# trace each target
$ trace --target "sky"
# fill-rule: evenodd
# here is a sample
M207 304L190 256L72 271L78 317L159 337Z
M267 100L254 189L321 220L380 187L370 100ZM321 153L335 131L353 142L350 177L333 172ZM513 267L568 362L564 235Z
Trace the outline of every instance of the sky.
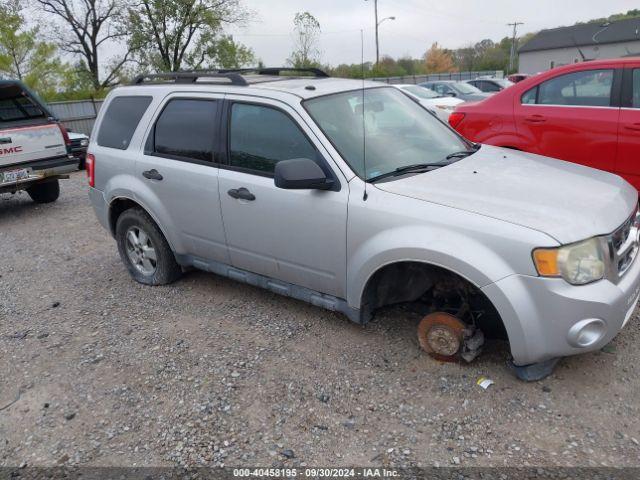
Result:
M421 57L434 41L446 48L464 47L486 38L496 41L512 34L512 28L506 24L516 21L525 23L519 27L519 34L567 25L640 7L637 0L409 0L378 0L379 19L395 16L397 20L385 20L379 30L381 55ZM326 64L359 63L361 58L361 30L364 31L364 61L375 61L374 0L244 0L244 5L253 13L252 20L246 27L229 29L236 40L252 48L258 58L268 66L283 66L292 49L293 35L293 18L296 12L307 10L319 20L322 32L320 42L321 62Z

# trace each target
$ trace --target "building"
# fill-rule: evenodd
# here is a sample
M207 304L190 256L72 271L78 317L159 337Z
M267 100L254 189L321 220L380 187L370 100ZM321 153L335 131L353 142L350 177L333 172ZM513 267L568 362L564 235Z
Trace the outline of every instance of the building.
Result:
M545 30L541 31L519 49L519 72L533 74L563 65L596 59L617 58L628 56L640 56L640 17L612 22L584 24Z

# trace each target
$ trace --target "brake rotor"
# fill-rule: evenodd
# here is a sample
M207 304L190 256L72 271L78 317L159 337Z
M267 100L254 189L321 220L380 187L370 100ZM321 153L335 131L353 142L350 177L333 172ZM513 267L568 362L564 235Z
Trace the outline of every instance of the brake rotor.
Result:
M455 316L442 312L435 312L424 317L418 325L418 338L421 348L426 351L429 355L438 360L450 362L457 361L459 353L463 345L464 333L466 326L464 322Z

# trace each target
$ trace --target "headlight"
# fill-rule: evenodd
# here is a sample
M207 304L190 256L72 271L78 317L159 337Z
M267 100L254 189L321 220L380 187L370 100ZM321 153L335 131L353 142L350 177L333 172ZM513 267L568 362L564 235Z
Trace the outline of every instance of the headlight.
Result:
M80 141L80 145L84 147L88 146L89 142L88 139L83 139Z
M533 255L534 262L539 275L546 277L561 277L572 285L582 285L602 279L605 273L605 260L603 251L597 238L593 238L582 242L557 248L543 248L534 250Z

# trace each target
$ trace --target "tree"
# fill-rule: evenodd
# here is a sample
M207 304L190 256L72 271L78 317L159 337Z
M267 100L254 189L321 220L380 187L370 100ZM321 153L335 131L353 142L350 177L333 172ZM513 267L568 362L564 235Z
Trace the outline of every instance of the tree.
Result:
M256 60L253 50L245 46L234 41L231 35L226 35L221 37L218 42L216 56L216 64L223 68L239 68L255 64Z
M238 0L140 0L139 3L129 8L127 22L127 30L131 32L130 41L137 62L146 68L158 71L177 71L187 68L192 69L213 68L217 66L241 66L254 61L253 52L246 47L235 42L232 37L222 35L223 26L243 23L247 15Z
M294 32L295 38L294 49L291 55L287 61L288 65L295 68L302 68L319 67L321 53L318 44L321 31L320 22L310 13L307 11L295 13L294 21Z
M56 45L40 40L38 27L26 28L22 11L22 6L18 0L11 0L2 4L0 11L0 72L8 77L20 80L46 98L55 95L62 77L68 68L57 56Z
M424 61L427 73L444 73L453 72L457 70L455 67L451 53L444 49L440 48L436 41L424 55Z
M86 69L91 79L94 89L106 88L117 83L119 72L130 56L129 49L122 55L111 58L109 62L102 62L101 51L109 46L109 42L116 41L125 37L128 33L119 27L123 11L123 0L34 0L43 12L59 22L54 27L53 32L58 40L58 44L61 49L78 57Z

